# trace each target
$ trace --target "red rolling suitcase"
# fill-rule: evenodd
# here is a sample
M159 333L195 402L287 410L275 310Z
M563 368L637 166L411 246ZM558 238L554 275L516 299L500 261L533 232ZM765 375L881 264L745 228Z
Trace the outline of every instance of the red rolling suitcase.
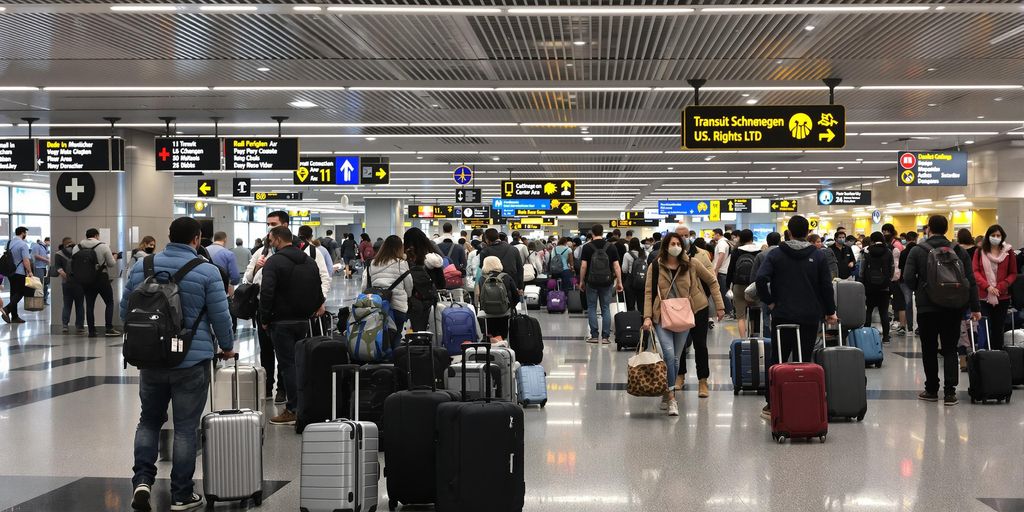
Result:
M786 324L777 326L775 339L780 363L769 368L769 388L771 404L771 415L772 437L781 444L788 438L808 438L817 437L824 443L828 432L828 415L826 399L824 370L819 364L803 362L799 325L793 324ZM782 363L782 329L796 329L797 353L800 363Z

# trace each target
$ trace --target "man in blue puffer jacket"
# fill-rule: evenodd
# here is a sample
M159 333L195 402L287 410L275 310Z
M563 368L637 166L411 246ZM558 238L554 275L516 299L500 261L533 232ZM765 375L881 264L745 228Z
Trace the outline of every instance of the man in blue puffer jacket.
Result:
M224 358L234 358L232 327L224 285L219 270L212 264L201 264L188 273L179 284L184 325L191 326L205 306L205 321L200 321L185 359L178 367L171 369L140 369L141 414L135 437L134 489L133 510L149 510L150 487L156 479L159 431L166 420L169 401L173 407L174 443L171 477L172 511L192 510L203 506L203 498L193 491L197 448L197 431L209 392L210 377L207 362L215 357L214 337L223 352L219 355ZM197 256L196 247L200 244L201 225L193 218L183 217L172 221L169 231L169 242L164 251L154 255L154 271L173 274ZM122 322L126 316L129 294L145 280L143 265L135 265L126 281L120 305Z

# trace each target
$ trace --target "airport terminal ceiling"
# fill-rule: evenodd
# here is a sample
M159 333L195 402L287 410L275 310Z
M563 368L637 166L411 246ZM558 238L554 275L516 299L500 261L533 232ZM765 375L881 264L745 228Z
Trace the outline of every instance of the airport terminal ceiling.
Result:
M393 174L391 185L323 190L305 195L335 205L343 192L355 206L366 196L450 200L453 168L464 163L474 167L485 197L495 197L502 177L575 179L583 211L612 211L655 206L658 199L698 197L776 197L808 195L824 183L836 188L867 186L894 179L896 150L970 149L998 141L1019 140L1024 130L1024 10L1018 2L777 2L773 3L573 2L411 2L407 3L213 2L134 2L130 3L13 1L0 4L0 119L0 136L26 135L23 117L37 117L34 134L106 134L104 117L120 117L119 127L163 135L162 115L177 118L171 129L184 135L213 135L213 117L220 117L219 134L277 135L273 116L287 116L282 134L300 137L303 153L390 156ZM680 148L680 111L696 100L687 79L707 79L700 92L700 105L827 105L829 92L822 78L842 78L834 99L846 111L846 148L828 151L687 151ZM254 175L255 191L292 190L290 173ZM194 195L194 178L177 178L176 193Z

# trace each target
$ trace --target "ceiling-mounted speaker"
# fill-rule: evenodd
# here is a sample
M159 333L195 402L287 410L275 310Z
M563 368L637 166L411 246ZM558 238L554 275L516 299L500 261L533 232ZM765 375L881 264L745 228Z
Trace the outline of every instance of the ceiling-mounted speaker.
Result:
M342 207L346 207L347 208L350 204L350 200L348 195L342 195L340 199L340 203Z

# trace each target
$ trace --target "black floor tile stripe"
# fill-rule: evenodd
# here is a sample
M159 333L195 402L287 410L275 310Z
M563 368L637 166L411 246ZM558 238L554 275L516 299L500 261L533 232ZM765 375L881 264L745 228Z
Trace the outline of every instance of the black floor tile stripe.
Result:
M987 506L998 512L1024 512L1024 498L978 498L978 500Z
M13 355L31 351L48 349L54 347L54 345L44 344L28 344L24 345L12 345L5 349L0 348L0 356L4 355L5 352L8 355Z
M132 490L131 480L126 478L104 478L86 477L3 511L4 512L131 512ZM151 508L155 511L165 511L170 509L170 479L158 479L152 487ZM291 481L263 481L263 498L265 499L287 485ZM237 501L217 505L217 510L265 510L266 507L257 508L250 499L243 508ZM195 492L202 494L201 480L196 482Z
M48 386L6 395L0 397L0 411L5 411L14 408L42 401L105 384L137 384L139 381L138 377L116 376L88 376L57 383Z
M72 356L41 363L11 369L11 371L42 371L90 360L99 358L96 356L89 357L83 356Z

